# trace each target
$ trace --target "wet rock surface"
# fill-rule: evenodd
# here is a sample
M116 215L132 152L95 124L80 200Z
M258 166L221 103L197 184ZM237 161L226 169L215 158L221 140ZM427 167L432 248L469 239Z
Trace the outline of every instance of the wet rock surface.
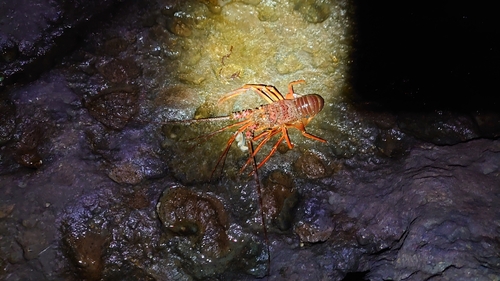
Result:
M65 233L64 245L67 247L66 251L73 264L78 272L79 275L86 280L100 280L102 276L104 268L103 257L105 253L106 249L109 245L108 239L105 234L89 232L88 233L84 233L79 237L73 237L74 233Z
M431 113L414 115L415 114L401 114L398 122L398 126L404 133L409 134L419 139L439 145L450 145L455 144L479 137L480 133L477 125L471 117L466 115L439 111ZM426 124L425 128L419 127L422 123ZM419 122L418 123L414 122L415 118L418 118Z
M160 199L156 209L160 220L171 236L181 236L188 237L191 243L190 247L197 248L202 254L207 255L211 258L218 258L226 255L229 249L229 240L226 233L228 226L228 220L227 215L221 202L216 198L208 195L200 194L181 188L168 188Z
M283 231L290 229L294 220L294 216L295 208L299 200L299 194L297 190L293 185L293 181L291 176L280 171L272 171L264 181L263 190L261 191L262 199L262 210L266 218L267 223L271 226L274 226Z
M241 229L235 229L234 225L230 227L227 212L219 199L209 193L192 191L184 187L168 187L158 202L156 211L165 231L163 238L168 245L178 256L182 264L181 269L197 279L206 279L223 273L236 274L243 272L262 277L263 275L264 261L258 258L263 250L262 245L257 244L252 236L244 233Z
M85 105L91 115L104 125L112 129L117 129L115 130L123 129L131 118L135 115L138 109L137 106L137 98L138 94L132 89L118 89L107 92L103 92L98 95L88 99Z
M11 100L5 99L0 100L0 110L2 113L0 117L0 144L3 144L10 140L15 128L15 107Z
M192 1L146 1L125 3L97 29L84 37L79 47L41 77L26 84L11 84L14 78L5 78L0 101L0 280L261 280L265 275L270 280L344 280L353 276L368 280L495 280L500 274L500 192L500 152L498 112L492 111L457 112L442 110L419 112L381 112L380 107L343 97L349 87L347 76L352 7L345 1ZM224 115L265 103L256 93L245 93L224 104L216 103L222 94L248 83L269 83L286 94L288 82L304 78L308 83L295 86L297 94L318 93L325 98L325 108L307 125L307 132L328 140L326 144L307 139L294 129L288 130L294 149L282 144L254 178L251 167L240 173L249 153L235 144L215 169L232 131L215 135L206 135L226 125L222 122L165 122ZM14 73L27 71L14 67L30 58L11 37L1 35L2 64ZM40 13L31 20L65 22L57 12L59 3L40 4ZM111 1L100 4L67 4L66 12L100 13ZM52 51L52 43L35 43L53 27L43 24L27 42L33 52L39 44ZM262 161L276 141L272 140L256 156L257 162ZM10 16L18 11L0 10ZM36 55L51 60L44 52Z
M371 269L368 275L377 280L387 278L416 280L437 275L446 280L463 279L466 271L469 276L485 276L481 266L473 265L472 260L481 260L490 255L498 245L480 245L483 239L498 231L498 226L486 222L481 217L486 215L495 218L500 214L493 207L493 202L497 201L498 176L493 159L498 157L498 142L478 141L460 145L449 150L435 147L415 149L404 163L400 174L389 176L383 188L392 189L386 185L391 179L396 183L391 193L384 196L391 206L376 208L359 217L367 223L379 220L379 226L369 232L373 231L383 225L390 226L390 230L377 230L386 234L386 241L380 241L379 247L389 250L380 256L372 265L376 270ZM358 233L360 241L373 239L373 233L367 233L363 230ZM484 144L484 151L465 151ZM494 271L488 273L490 277L498 274L498 267L493 265ZM376 181L366 184L377 190ZM372 204L365 200L367 210L370 210ZM455 268L467 269L463 274ZM480 159L489 154L489 160ZM390 242L391 237L396 238ZM388 275L386 271L392 271Z
M88 23L121 1L117 0L93 1L52 1L48 0L35 2L29 1L20 1L15 5L9 1L0 1L0 89L18 81L31 81L45 71L51 68L55 60L60 58L64 54L76 47L76 42L79 37L80 30L89 27Z

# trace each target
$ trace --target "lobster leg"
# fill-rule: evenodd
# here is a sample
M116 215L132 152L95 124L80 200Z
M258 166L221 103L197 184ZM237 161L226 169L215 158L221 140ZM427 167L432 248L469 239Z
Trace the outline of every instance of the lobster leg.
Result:
M301 132L303 136L318 141L325 143L327 142L327 141L319 137L313 135L306 132L305 127L303 122L295 122L297 123L286 125L289 127L293 127L297 129Z
M266 131L260 134L251 140L252 142L264 137L264 138L253 151L253 153L250 153L249 157L247 161L240 170L241 174L247 166L253 161L254 161L254 158L263 146L266 143L275 135L280 132L277 130L273 130L271 131Z
M285 139L289 148L289 149L293 149L293 144L292 144L288 135L287 127L286 126L282 126L280 127L283 134L284 136L285 134ZM252 138L252 141L256 141L260 139L261 138L266 136L268 131L265 131ZM280 131L276 128L271 130L277 132L273 134L273 136Z
M283 136L284 136L286 141L289 148L289 149L293 149L293 145L290 140L288 133L287 128L283 126L282 129Z
M227 140L226 146L223 152L219 158L212 172L211 177L212 178L218 166L222 163L222 167L224 165L225 159L230 148L232 144L235 140L238 134L239 134L245 131L248 127L252 125L249 119L244 121L236 123L239 124L246 123L238 129L228 141ZM219 130L220 131L227 129L227 128L231 126L227 126ZM211 135L213 134L212 132Z
M276 151L279 145L285 138L285 137L283 134L272 148L270 152L257 166L257 170L263 166L270 158ZM254 173L253 171L252 174Z
M258 152L264 144L268 142L271 138L280 132L279 130L275 129L274 130L266 131L256 136L252 139L252 141L256 141L264 137L264 140L261 141L255 150L254 154L250 157L255 157ZM284 136L284 140L285 140L289 148L289 149L293 149L293 145L290 140L287 129L286 127L282 127L281 130L282 136ZM249 160L247 162L240 172L242 172L243 171L245 166L249 164Z
M298 81L293 81L289 83L288 88L289 91L288 92L285 98L288 99L294 99L294 94L293 85L307 82L304 80L296 80Z
M283 95L273 86L266 86L261 90L271 95L276 97L275 101L282 100L284 99Z
M247 84L237 89L226 94L218 100L218 104L220 104L242 93L252 89L253 84ZM268 97L264 95L263 97L268 103L272 103L272 100ZM262 95L262 93L258 92L258 93Z
M228 93L221 98L220 98L218 102L219 104L224 102L246 91L251 90L256 92L270 104L276 101L283 99L283 96L272 86L265 85L261 84L246 84L240 88Z
M302 135L308 138L316 140L321 142L326 143L327 141L323 139L308 133L305 131L301 131Z
M249 122L249 120L245 120L238 122L221 128L217 130L201 136L199 136L195 138L184 140L187 141L191 141L198 140L200 139L205 140L209 139L219 133L234 127L238 126L243 125Z

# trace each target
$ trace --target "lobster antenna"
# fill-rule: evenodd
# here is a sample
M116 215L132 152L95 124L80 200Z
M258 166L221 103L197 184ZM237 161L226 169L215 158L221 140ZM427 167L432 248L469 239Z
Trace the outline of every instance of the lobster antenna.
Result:
M256 182L259 204L261 221L263 225L263 231L264 237L266 244L266 248L268 257L267 262L267 272L266 276L270 276L271 262L271 258L269 237L268 236L266 222L266 218L264 213L263 206L262 192L259 178L258 173L257 162L256 164L255 158L253 144L252 140L247 140L247 145L249 149L250 159L251 157L252 161L253 174Z
M212 117L196 119L182 120L172 120L160 122L160 124L188 124L202 122L211 122L225 120L230 120L231 116L220 116L218 117Z

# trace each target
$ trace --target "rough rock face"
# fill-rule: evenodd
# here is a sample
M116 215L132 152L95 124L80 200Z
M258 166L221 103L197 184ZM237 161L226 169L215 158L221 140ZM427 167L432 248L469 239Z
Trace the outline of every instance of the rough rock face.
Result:
M54 60L75 47L77 42L79 29L88 28L88 22L107 10L115 4L122 0L86 1L53 1L49 0L37 1L22 0L15 3L7 0L1 0L0 5L0 89L17 81L29 81L50 68Z
M285 251L279 261L274 260L274 267L284 269L283 280L298 275L307 275L313 280L327 279L340 281L346 272L360 272L368 280L451 280L492 280L500 274L499 241L500 226L498 222L500 211L495 207L500 202L499 189L499 175L500 145L498 141L480 140L449 147L424 146L415 149L404 159L383 168L372 171L361 169L343 169L336 174L334 184L318 193L310 194L302 202L298 212L300 217L295 224L295 231L306 246L296 252ZM291 267L286 264L304 263L304 257L312 257L304 268Z
M218 258L227 254L229 247L229 240L226 233L228 226L227 215L221 202L215 198L204 194L198 194L187 189L179 188L167 188L164 195L161 197L157 206L157 213L160 220L171 236L188 237L192 248L198 248L202 255L207 255L211 258Z
M377 254L367 263L363 265L360 271L369 270L367 276L371 280L429 280L435 278L441 280L468 280L482 276L487 280L500 275L499 240L500 227L499 223L500 211L495 207L499 202L499 172L500 148L499 143L485 140L471 142L451 147L431 147L414 149L399 170L392 170L385 180L378 180L361 184L365 200L359 198L356 206L365 205L346 212L350 216L355 215L365 228L358 232L358 240L362 244L367 241L377 242ZM351 197L358 193L351 190L347 195ZM336 194L335 206L340 203ZM365 209L358 214L357 208Z

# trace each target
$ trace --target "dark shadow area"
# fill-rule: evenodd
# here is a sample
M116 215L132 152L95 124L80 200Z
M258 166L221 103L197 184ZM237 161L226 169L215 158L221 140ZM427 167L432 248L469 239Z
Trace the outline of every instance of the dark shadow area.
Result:
M467 2L440 1L432 4L419 2L404 3L398 1L384 2L354 1L356 8L356 34L351 75L354 92L353 100L364 103L375 104L385 109L401 111L410 110L425 110L444 109L461 111L482 110L497 110L500 103L500 95L496 94L498 86L496 81L500 75L500 44L498 40L500 33L500 20L495 14L494 4L475 4Z
M350 272L346 274L346 275L342 281L363 281L367 280L366 277L368 271L363 271L365 272Z
M37 4L29 4L19 7L2 11L0 15L6 18L4 22L0 21L0 92L12 84L21 83L28 83L37 79L40 75L49 70L68 54L80 46L88 34L99 28L111 18L116 9L126 1L115 0L97 1L72 1L56 1L52 2L44 1ZM11 5L5 1L0 1L0 10ZM10 24L4 24L10 20Z

